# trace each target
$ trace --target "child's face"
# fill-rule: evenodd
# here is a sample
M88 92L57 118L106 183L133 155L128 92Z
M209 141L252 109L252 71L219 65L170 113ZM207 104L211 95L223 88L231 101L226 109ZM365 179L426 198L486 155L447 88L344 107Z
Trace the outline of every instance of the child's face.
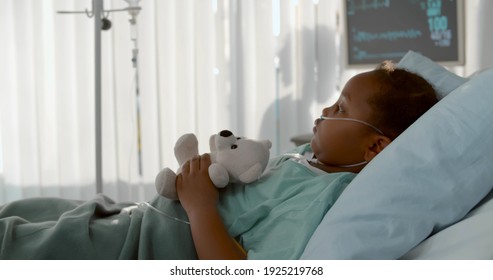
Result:
M321 120L316 120L313 130L314 135L311 141L311 145L314 153L320 163L329 166L338 166L349 165L371 160L366 157L366 153L372 143L374 136L379 134L376 130L364 124L353 121ZM366 122L372 124L374 112L368 101L379 89L379 84L374 72L367 72L355 76L348 81L343 90L340 97L334 105L323 109L322 114L325 117L340 118L350 118Z

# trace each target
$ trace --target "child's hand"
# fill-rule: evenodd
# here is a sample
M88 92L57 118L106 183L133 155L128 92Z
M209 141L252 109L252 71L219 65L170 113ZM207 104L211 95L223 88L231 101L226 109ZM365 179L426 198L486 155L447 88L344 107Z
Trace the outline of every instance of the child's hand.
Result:
M178 175L176 183L177 192L181 203L189 217L195 213L199 213L203 211L208 211L212 208L215 209L218 202L218 191L210 179L208 172L208 168L211 164L210 154L203 154L205 155L195 157L183 165L181 173Z
M208 173L208 169L211 164L210 154L205 154L196 157L183 165L181 173L177 176L176 186L179 199L187 214L190 222L190 226L195 247L199 258L202 259L245 259L246 255L242 248L230 237L222 220L217 209L217 205L219 198L218 191L211 181Z

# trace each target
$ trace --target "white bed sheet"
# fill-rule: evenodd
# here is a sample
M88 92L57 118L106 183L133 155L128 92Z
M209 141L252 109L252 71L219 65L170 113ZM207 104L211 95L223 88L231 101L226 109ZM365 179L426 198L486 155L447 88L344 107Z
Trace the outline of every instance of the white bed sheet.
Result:
M401 258L403 259L414 259L467 260L480 260L493 259L493 190L484 200L463 219L459 222L435 234L424 241Z

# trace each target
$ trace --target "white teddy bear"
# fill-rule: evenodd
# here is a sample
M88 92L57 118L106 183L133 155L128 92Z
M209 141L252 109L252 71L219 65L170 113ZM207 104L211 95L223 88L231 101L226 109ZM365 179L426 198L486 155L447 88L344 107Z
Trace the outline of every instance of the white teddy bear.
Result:
M239 137L235 137L231 131L224 130L217 134L212 135L209 142L210 146L211 164L208 170L209 176L216 187L224 188L229 182L250 183L256 180L261 176L267 165L270 153L269 150L273 144L268 140L255 140ZM175 156L180 166L179 173L183 164L198 154L198 142L195 134L185 134L177 140L174 150ZM163 196L174 200L178 200L175 183L177 174L168 168L164 168L156 177L155 184L158 193Z

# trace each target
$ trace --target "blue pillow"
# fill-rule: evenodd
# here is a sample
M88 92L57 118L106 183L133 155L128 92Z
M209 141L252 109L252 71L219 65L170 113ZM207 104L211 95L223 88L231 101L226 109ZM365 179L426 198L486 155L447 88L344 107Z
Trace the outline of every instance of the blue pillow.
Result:
M417 245L431 234L461 220L493 187L493 111L490 106L493 102L493 68L475 76L446 96L389 145L386 149L367 165L346 189L323 219L310 240L302 256L303 259L397 259Z
M441 65L422 55L413 51L409 51L400 61L397 65L398 68L402 68L420 75L433 85L438 94L439 99L441 99L446 95L467 81L468 79L459 76L449 71Z

